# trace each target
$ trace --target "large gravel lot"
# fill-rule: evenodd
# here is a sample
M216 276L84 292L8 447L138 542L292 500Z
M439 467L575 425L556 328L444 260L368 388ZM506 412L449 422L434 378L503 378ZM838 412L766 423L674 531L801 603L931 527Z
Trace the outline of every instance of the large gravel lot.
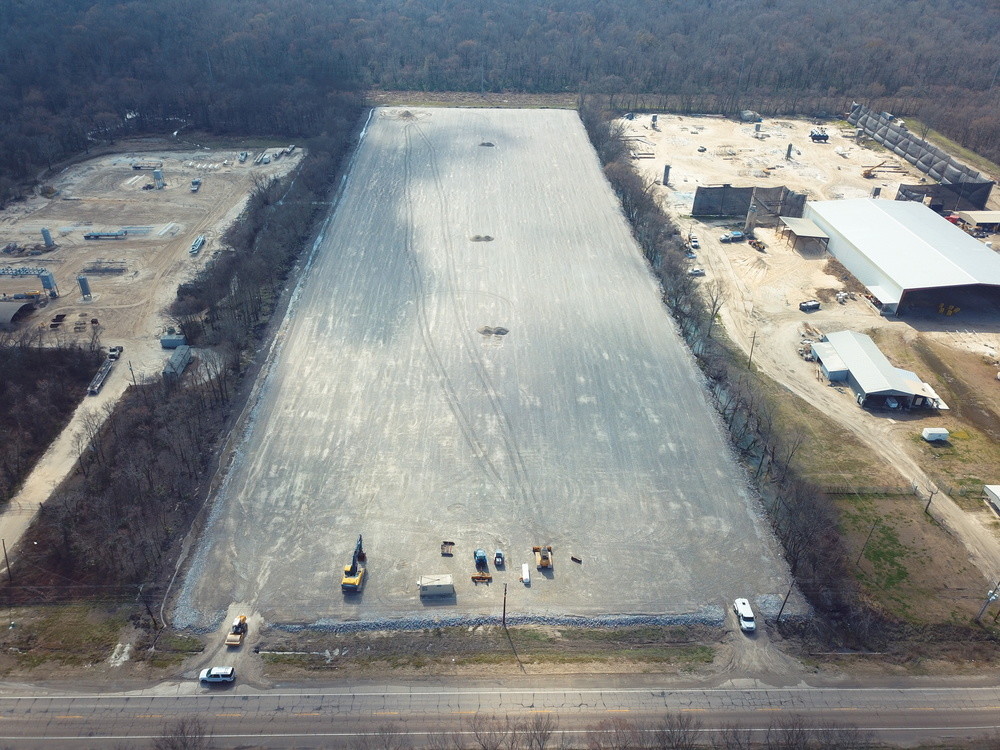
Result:
M374 112L344 192L280 335L280 343L254 409L254 418L188 568L173 615L177 626L211 627L237 602L272 623L377 622L386 618L470 618L500 615L506 583L508 615L548 618L613 615L721 618L726 601L743 594L769 610L787 590L787 570L706 399L703 382L674 327L574 111L381 109ZM364 535L370 573L361 596L344 597L339 575L360 533ZM458 597L435 606L420 602L415 584L418 575L453 573ZM472 583L472 551L502 548L510 560L489 585ZM547 576L533 569L530 588L517 581L534 544L553 544L556 565ZM442 540L456 542L454 558L440 556ZM480 333L486 326L510 331L502 336Z

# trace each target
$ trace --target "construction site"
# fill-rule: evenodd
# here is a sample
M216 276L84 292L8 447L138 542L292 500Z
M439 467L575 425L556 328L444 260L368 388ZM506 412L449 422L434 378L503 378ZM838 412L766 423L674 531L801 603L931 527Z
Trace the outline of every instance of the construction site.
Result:
M254 155L281 153L283 157L265 164L240 151L165 151L153 157L145 152L106 155L66 168L27 200L7 207L0 216L0 310L6 313L2 323L41 331L42 341L125 346L125 356L136 377L158 376L165 358L159 339L174 323L163 314L180 284L194 275L220 247L219 237L240 213L255 176L279 176L294 167L302 153L285 154L285 149L271 149Z
M883 144L854 124L767 119L753 121L662 114L629 116L620 120L636 166L651 185L652 192L680 230L690 272L708 297L717 300L725 334L761 372L823 416L817 431L842 430L873 456L870 484L912 487L918 498L953 493L937 504L938 520L960 540L969 557L988 580L1000 576L1000 541L996 514L981 497L982 485L996 482L997 415L1000 411L1000 313L996 283L998 237L987 222L1000 206L987 175L956 171L954 184L939 184L934 168L957 169L932 151L931 174L919 159L900 156L890 140L906 131L892 120L895 136ZM895 365L917 370L927 393L947 396L933 408L894 410L891 397L883 408L861 408L861 394L832 379L813 353L819 341L842 330L870 336ZM848 223L856 245L875 244L868 257L898 269L893 279L866 261L849 269L831 253ZM824 459L810 466L811 478L822 486L842 487L852 473L853 459ZM950 429L955 435L945 453L918 438L924 428ZM960 255L984 270L977 279L955 273ZM916 289L894 294L880 283L905 284L923 273ZM899 216L891 236L873 218ZM963 210L981 218L982 226L961 219ZM834 223L816 224L825 216L838 216ZM938 244L935 254L924 246Z

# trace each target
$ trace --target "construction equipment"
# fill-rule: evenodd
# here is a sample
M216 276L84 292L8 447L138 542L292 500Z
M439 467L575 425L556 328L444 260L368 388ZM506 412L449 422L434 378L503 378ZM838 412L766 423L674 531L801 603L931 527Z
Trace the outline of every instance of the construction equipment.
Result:
M487 572L480 571L472 575L471 578L474 583L484 582L488 583L492 581L492 575Z
M864 168L861 174L865 179L874 179L880 173L898 173L905 174L906 170L899 166L886 161L884 161L876 165Z
M749 245L759 252L766 252L766 245L762 241L755 239L751 239L748 243Z
M225 646L230 647L237 647L241 645L244 638L248 631L247 620L246 615L239 615L233 622L230 630L225 639Z
M441 546L441 556L453 556L453 552L455 545L455 543L451 541L442 541Z
M745 240L746 236L743 232L734 230L726 233L720 237L720 242L726 243L735 242L741 242Z
M365 568L364 563L366 559L366 555L363 549L363 542L362 537L360 534L353 555L351 564L344 567L344 572L341 583L343 593L355 593L360 591L363 585L365 573Z
M546 546L534 546L532 549L535 555L536 567L539 569L548 568L552 568L552 548L551 544Z
M815 127L810 132L810 138L814 143L821 142L825 143L828 142L829 136L825 129L821 127Z

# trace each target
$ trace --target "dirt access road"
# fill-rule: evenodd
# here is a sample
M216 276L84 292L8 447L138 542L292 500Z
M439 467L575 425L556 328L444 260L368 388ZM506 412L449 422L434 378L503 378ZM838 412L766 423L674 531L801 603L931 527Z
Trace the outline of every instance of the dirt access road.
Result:
M70 166L49 182L58 193L50 200L37 195L0 211L0 247L12 242L26 248L41 244L41 228L49 228L57 248L37 254L4 254L0 264L16 267L45 267L53 272L60 294L21 325L40 327L44 343L124 345L125 351L99 395L87 397L25 481L22 488L0 516L0 533L11 552L41 505L72 468L88 435L95 432L132 380L157 379L169 354L159 345L159 337L171 323L165 311L180 284L194 276L220 247L219 238L241 213L256 176L277 177L293 169L302 157L301 151L266 165L253 165L253 156L240 164L237 151L175 150L176 145L164 145L164 151L149 150L154 144L144 140L142 150L105 155ZM0 277L0 293L9 295L40 288L36 277ZM131 168L136 161L160 161L166 185L162 190L143 190L143 185L153 182L152 171ZM85 232L115 231L126 227L126 240L84 240ZM93 298L83 299L75 278L87 276ZM206 236L206 245L195 257L189 253L192 241L200 235ZM190 192L191 180L197 177L204 181L198 193ZM61 325L51 329L49 321L59 314L67 316Z
M574 111L376 109L335 213L278 336L282 343L253 407L254 421L226 479L177 601L173 621L177 626L214 627L237 601L245 614L260 613L268 623L311 623L321 627L395 619L427 624L501 615L506 586L508 617L663 616L721 622L726 604L744 591L767 611L776 611L788 587L785 566L707 401L702 379L660 300L658 290L621 214ZM342 596L338 582L359 534L364 534L369 573L362 595ZM452 573L458 593L454 600L420 601L415 585L419 575ZM492 570L493 585L473 585L473 549L505 549L508 565ZM530 548L551 543L556 551L553 571L536 572ZM440 556L441 541L456 541L454 558ZM530 564L531 587L519 583L521 564Z
M797 354L805 339L816 339L819 334L847 329L863 332L883 331L907 345L922 337L948 346L958 355L972 354L993 362L1000 351L1000 320L977 317L900 319L884 318L859 297L840 306L831 299L845 284L825 271L829 256L814 247L794 248L773 229L755 230L768 248L761 254L745 243L720 243L719 238L727 228L742 228L741 224L696 221L689 215L697 185L772 186L783 184L816 200L867 197L875 186L882 188L882 197L893 198L901 181L920 182L921 175L899 158L858 146L852 137L853 129L828 128L830 143L811 143L808 122L779 120L763 122L764 139L755 135L755 125L712 117L659 116L655 129L648 114L620 122L637 150L654 155L634 162L650 180L662 180L664 163L672 166L669 186L655 185L656 194L683 233L696 233L702 246L692 264L706 269L703 285L720 284L725 301L719 313L730 338L748 354L753 345L753 363L797 396L814 405L846 429L926 495L939 489L926 473L912 438L924 427L947 424L948 412L908 416L905 421L858 409L848 388L830 388L815 366ZM959 534L976 565L989 580L1000 579L1000 548L994 516L985 509L968 513L939 491L934 500L935 517ZM886 161L897 166L904 174L881 175L874 181L861 176L862 168ZM832 301L809 316L798 311L798 302L819 296ZM826 483L836 485L846 483L834 473ZM793 144L793 157L785 160L787 144ZM988 389L993 370L982 381ZM928 379L933 373L916 373Z

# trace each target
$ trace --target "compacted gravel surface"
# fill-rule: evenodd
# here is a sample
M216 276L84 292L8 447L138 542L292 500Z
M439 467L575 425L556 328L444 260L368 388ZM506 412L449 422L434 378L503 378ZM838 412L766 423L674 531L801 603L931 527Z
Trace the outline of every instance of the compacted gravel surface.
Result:
M785 565L708 402L703 381L670 318L574 111L379 108L371 118L343 193L296 295L253 407L253 418L181 583L173 624L211 628L235 602L274 624L311 624L336 628L367 623L476 622L500 616L507 583L507 613L518 618L608 622L606 616L639 616L642 621L720 621L731 598L744 595L766 610L775 609L788 586ZM339 576L363 533L369 571L361 595L342 595ZM458 594L452 600L420 601L415 583L419 575L452 573ZM531 546L553 545L554 568L531 572L530 587L519 582L522 563L533 562ZM471 581L475 548L487 550L493 582L480 585ZM506 551L507 566L497 571L491 561L496 548ZM455 542L453 558L440 555L443 540Z

